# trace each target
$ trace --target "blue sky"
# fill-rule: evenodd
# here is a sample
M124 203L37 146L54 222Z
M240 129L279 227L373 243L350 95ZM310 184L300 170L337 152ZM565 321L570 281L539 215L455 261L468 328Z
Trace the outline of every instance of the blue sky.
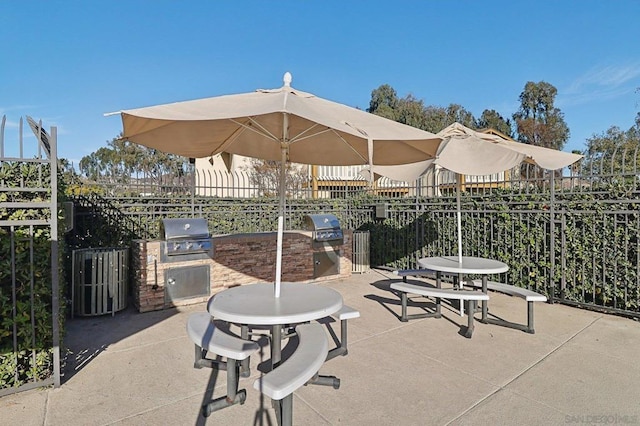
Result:
M328 99L366 110L373 89L389 83L401 97L411 94L429 105L461 104L477 117L486 109L494 109L507 118L519 108L518 98L527 81L546 81L559 89L555 104L563 111L572 135L564 150L585 149L585 139L616 125L625 130L632 126L640 105L640 0L513 1L424 0L420 1L283 1L167 1L163 0L91 1L32 1L5 0L0 3L0 35L2 55L0 62L0 116L6 115L5 152L9 154L18 141L17 120L28 115L58 129L59 155L74 162L104 146L122 130L120 116L103 117L104 112L282 86L282 75L288 70L293 76L292 86Z

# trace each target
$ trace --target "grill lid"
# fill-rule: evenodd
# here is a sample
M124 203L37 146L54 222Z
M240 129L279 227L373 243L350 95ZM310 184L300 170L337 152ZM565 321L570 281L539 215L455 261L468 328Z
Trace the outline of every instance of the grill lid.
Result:
M319 231L324 230L335 230L340 229L340 224L338 219L335 215L331 214L311 214L305 216L304 220L307 230Z
M164 218L161 223L160 230L161 237L166 240L175 240L198 239L209 238L209 234L207 222L205 218Z

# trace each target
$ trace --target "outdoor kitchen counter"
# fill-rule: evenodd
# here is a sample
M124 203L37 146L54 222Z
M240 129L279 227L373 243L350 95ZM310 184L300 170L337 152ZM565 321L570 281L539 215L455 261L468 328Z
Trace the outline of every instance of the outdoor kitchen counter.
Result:
M254 232L252 233L226 234L213 235L210 237L216 241L222 241L229 240L240 241L245 240L252 241L256 239L272 239L276 238L277 234L276 232ZM299 235L306 238L311 238L311 231L296 230L283 231L283 236L290 235Z
M220 278L231 286L259 281L274 281L275 275L277 232L272 232L212 236L214 254L213 259L217 266L214 272L214 280ZM292 230L283 232L282 253L282 281L295 282L306 282L320 278L338 278L334 275L349 276L351 269L351 242L335 246L313 247L312 242L312 232ZM326 255L334 255L339 264L335 273L327 276L317 276L314 266L314 256Z
M141 312L165 309L170 307L204 302L212 295L234 286L259 282L273 282L275 278L276 250L277 232L272 232L215 235L211 237L213 248L211 254L194 260L181 260L173 258L170 262L163 262L161 241L136 240L132 246L132 256L134 303L137 309ZM284 231L283 241L282 282L315 282L350 277L352 268L352 231L344 230L344 244L319 247L312 245L312 232L301 230ZM185 297L178 300L173 300L167 296L165 278L177 269L186 270L207 265L209 285L207 292L200 291L192 297ZM333 270L323 276L318 276L317 258L331 258L336 264Z

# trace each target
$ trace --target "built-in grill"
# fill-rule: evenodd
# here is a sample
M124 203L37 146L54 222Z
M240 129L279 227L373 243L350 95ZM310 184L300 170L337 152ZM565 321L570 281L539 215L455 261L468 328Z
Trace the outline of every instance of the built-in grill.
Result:
M304 216L305 225L307 230L313 231L312 239L313 238L314 245L342 245L344 240L343 232L338 219L335 215L329 214L312 214Z
M311 214L304 217L304 221L306 229L312 231L312 247L317 250L313 251L314 278L340 274L340 252L339 248L344 242L344 235L337 217L331 214Z
M201 260L213 259L213 245L206 219L202 218L164 218L160 225L161 245L160 262L165 263L171 263L164 268L165 301L167 302L200 296L206 296L210 294L210 264L200 264Z
M206 219L202 218L166 218L161 221L160 233L165 243L165 254L168 256L178 256L196 253L205 253L210 252L212 248L212 244Z

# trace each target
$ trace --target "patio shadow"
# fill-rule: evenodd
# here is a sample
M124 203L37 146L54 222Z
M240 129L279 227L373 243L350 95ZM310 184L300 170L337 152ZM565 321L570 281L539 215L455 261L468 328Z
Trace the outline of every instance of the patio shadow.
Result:
M370 284L379 290L386 291L394 295L393 299L376 294L370 294L364 295L365 298L376 302L394 316L400 321L401 316L400 311L401 304L399 292L391 289L390 285L395 282L402 282L401 278L395 279L392 278L388 279L375 281ZM425 313L431 313L435 312L436 306L435 302L422 296L411 296L408 300L408 306L414 314L417 309L421 310ZM455 301L445 299L441 299L441 309L450 311L453 315L459 312L459 304ZM467 329L466 324L460 324L446 316L444 310L440 319L444 319L450 323L460 327L458 334L464 336ZM436 287L429 282L418 280L412 280L408 279L407 282L428 287ZM397 306L397 312L393 310L390 306Z
M112 345L168 319L179 313L176 308L139 314L130 302L127 308L113 315L104 315L100 316L67 318L65 326L65 334L62 345L61 356L63 363L61 370L62 376L61 382L64 384L102 352Z

